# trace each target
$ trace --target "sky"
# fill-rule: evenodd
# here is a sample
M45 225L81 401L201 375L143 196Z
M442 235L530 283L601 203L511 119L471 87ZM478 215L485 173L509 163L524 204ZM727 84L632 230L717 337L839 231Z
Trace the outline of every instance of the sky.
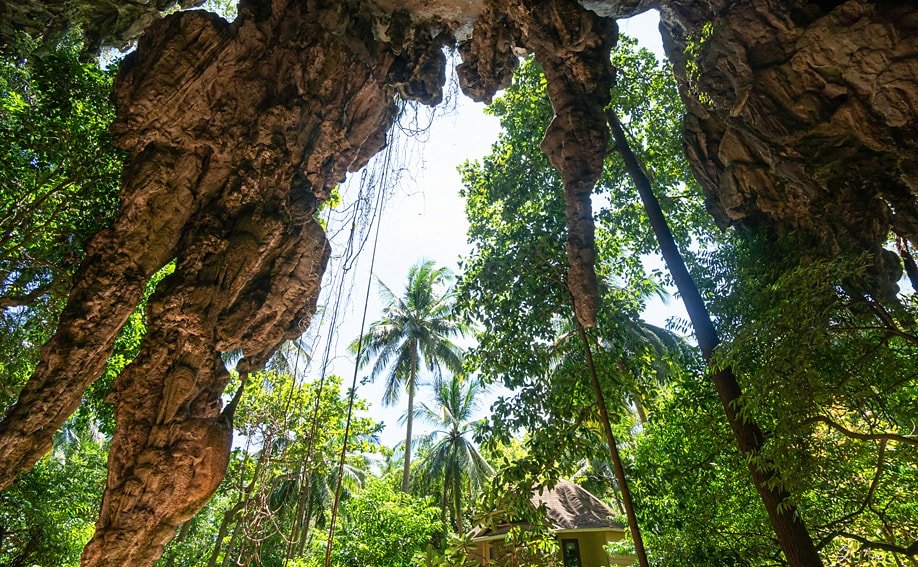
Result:
M383 305L379 298L376 277L398 294L404 289L409 268L423 257L457 272L457 261L471 250L465 237L468 225L459 191L462 186L457 167L467 160L480 159L489 152L500 131L498 120L484 113L484 105L472 101L457 91L453 80L448 80L448 101L438 109L424 134L412 139L400 134L398 155L390 161L389 180L399 177L385 200L372 274L370 278L375 227L371 229L362 252L353 264L343 261L351 223L343 216L329 223L333 254L327 272L320 304L326 306L312 329L313 357L306 374L308 380L321 375L323 365L327 372L339 374L349 386L355 372L353 358L347 353L346 346L359 335L368 282L370 287L367 305L366 326L380 317ZM398 422L407 405L404 395L397 406L385 407L381 404L383 381L361 384L367 373L359 371L357 396L370 402L370 416L386 425L380 438L384 445L393 446L404 439L403 426ZM637 38L640 44L662 57L662 46L658 28L658 14L653 11L619 22L621 32ZM643 317L650 322L663 325L670 316L685 317L680 304L672 299L667 305L658 300L649 306ZM352 201L359 192L362 173L351 174L341 190L345 204ZM495 386L484 400L479 416L487 415L487 406L498 396L509 392ZM430 403L428 389L419 393L419 401ZM430 113L421 108L418 119L424 123ZM423 424L416 424L415 431L422 434L430 429ZM335 317L333 306L339 296L342 306ZM333 319L338 333L328 333ZM370 223L358 223L363 228Z

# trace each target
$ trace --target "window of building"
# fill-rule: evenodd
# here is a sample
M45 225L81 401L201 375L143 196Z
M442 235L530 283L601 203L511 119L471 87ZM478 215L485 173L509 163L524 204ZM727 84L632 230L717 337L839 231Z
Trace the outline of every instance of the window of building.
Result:
M561 542L563 561L564 567L582 567L579 547L579 543L577 539L562 539Z

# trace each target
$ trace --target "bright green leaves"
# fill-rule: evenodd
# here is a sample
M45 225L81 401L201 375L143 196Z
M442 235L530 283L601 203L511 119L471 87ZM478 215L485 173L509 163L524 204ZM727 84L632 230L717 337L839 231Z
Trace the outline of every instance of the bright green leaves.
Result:
M0 407L9 402L30 374L37 360L38 347L47 340L70 287L70 278L82 258L87 238L109 223L118 209L118 182L121 172L121 155L114 149L107 129L115 111L109 100L112 74L79 59L79 46L67 41L41 51L23 35L20 54L0 56L0 212L0 327L0 350L17 354L0 361Z
M440 510L428 499L420 499L401 492L389 481L372 478L359 494L342 504L339 527L335 537L332 555L332 564L341 567L409 567L415 564L412 558L423 551L434 538L442 538L444 527L439 520ZM306 566L321 565L317 562L304 562Z
M338 480L337 460L343 440L349 400L341 390L341 378L331 375L321 382L301 383L286 373L266 372L251 375L234 417L235 441L227 475L211 502L191 521L186 532L170 545L160 563L168 565L203 565L211 555L217 564L254 561L256 555L264 564L279 565L287 559L305 560L313 557L313 563L287 563L292 564L317 564L325 546L309 547L309 541L324 540L324 532ZM366 477L369 456L382 450L375 439L382 426L366 416L367 402L357 399L348 442L351 455L346 462L343 483L344 506Z

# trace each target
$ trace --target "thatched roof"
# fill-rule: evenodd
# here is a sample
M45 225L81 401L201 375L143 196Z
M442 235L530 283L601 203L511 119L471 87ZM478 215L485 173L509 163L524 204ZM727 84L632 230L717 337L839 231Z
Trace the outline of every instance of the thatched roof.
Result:
M553 530L608 528L624 528L622 524L612 521L608 518L616 513L612 509L587 490L578 485L566 480L560 480L553 490L546 490L541 494L534 494L531 499L534 506L539 507L543 502L547 510L546 514Z
M587 490L576 484L566 480L560 480L553 489L546 489L540 494L536 493L531 496L530 501L537 509L544 503L546 510L546 516L550 530L623 529L625 525L609 520L615 513L612 509ZM511 524L507 524L492 528L479 527L474 532L473 538L492 538L506 534L510 530Z

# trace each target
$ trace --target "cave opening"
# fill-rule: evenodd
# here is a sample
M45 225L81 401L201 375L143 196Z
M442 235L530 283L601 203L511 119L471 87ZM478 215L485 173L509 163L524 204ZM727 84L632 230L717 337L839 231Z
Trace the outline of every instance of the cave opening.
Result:
M101 374L119 332L144 296L149 278L174 259L176 270L162 281L147 303L149 326L137 356L118 378L110 397L116 408L107 487L96 532L82 559L88 565L152 563L175 533L210 498L225 474L232 435L231 417L221 409L221 395L230 378L220 353L242 353L236 365L243 374L263 367L282 343L299 338L315 314L326 272L332 274L325 288L346 298L346 283L365 279L355 267L383 203L410 210L382 197L405 171L390 133L428 110L405 111L401 100L435 107L445 97L447 46L456 45L460 60L456 82L475 101L489 101L509 83L523 50L535 55L545 73L554 114L540 146L559 173L565 196L567 287L579 325L594 327L599 309L592 194L611 143L605 115L615 74L608 57L619 31L614 18L646 9L642 2L521 1L416 3L399 10L385 3L253 1L243 2L233 23L204 12L180 12L151 23L119 73L115 88L116 117L111 131L127 157L118 218L92 238L54 335L43 348L36 370L0 426L0 487L5 487L50 449L52 434L80 404L82 393ZM915 19L907 7L876 6L869 2L807 3L801 10L760 0L760 9L662 3L663 37L685 106L684 150L708 199L709 209L721 225L759 223L781 232L806 231L824 252L852 248L874 255L876 266L864 297L883 297L882 288L902 274L899 261L882 248L890 229L915 244L915 102ZM791 565L818 564L817 549L796 513L767 461L753 478L766 503L776 534ZM755 456L765 441L757 427L736 434L743 452ZM434 234L464 231L395 220L396 229ZM851 182L881 163L890 185ZM349 172L358 172L357 189L338 189ZM325 231L345 237L344 252L336 252ZM469 134L479 136L483 127L459 118ZM343 208L322 207L343 190ZM736 381L723 406L741 397ZM408 252L412 235L391 247ZM846 38L837 49L822 49L839 37ZM443 248L434 238L424 238L424 245Z

